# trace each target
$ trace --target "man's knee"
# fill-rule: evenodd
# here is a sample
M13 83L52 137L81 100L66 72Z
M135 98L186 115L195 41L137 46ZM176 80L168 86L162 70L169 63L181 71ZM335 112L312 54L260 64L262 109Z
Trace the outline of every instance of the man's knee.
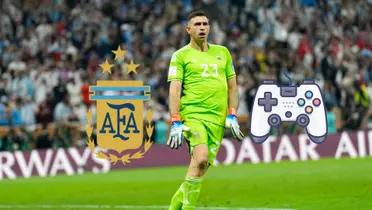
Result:
M208 167L208 149L207 145L199 145L193 150L192 159L193 165L199 172L203 174L207 169Z
M206 157L200 157L202 158L198 158L197 161L197 166L199 169L199 170L203 171L207 169L208 167L208 158Z

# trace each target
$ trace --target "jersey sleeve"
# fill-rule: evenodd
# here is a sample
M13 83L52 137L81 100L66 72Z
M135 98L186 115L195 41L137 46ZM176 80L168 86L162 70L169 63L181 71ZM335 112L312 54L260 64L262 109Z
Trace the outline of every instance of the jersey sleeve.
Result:
M228 49L226 48L225 47L226 51L226 58L227 60L225 68L226 75L226 79L229 79L235 76L235 71L234 66L233 64L231 55Z
M183 80L183 76L184 72L183 62L180 55L176 52L177 53L173 53L170 63L168 73L168 82L177 80L181 81Z

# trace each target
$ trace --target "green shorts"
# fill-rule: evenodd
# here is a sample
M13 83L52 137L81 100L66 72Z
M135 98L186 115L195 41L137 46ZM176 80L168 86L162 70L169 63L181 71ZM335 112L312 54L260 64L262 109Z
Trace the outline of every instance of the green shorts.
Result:
M190 128L190 131L184 132L184 136L188 142L189 146L189 151L191 155L193 150L197 145L204 144L208 146L208 162L213 165L221 144L222 139L224 134L224 127L210 122L196 119L192 118L193 119L187 119L183 121L184 125Z

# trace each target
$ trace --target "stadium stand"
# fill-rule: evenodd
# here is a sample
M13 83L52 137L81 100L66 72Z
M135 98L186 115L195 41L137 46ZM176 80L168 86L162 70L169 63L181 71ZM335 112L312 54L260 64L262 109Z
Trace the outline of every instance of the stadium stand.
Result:
M197 8L202 8L209 14L212 29L211 42L227 46L231 51L238 77L240 100L239 117L244 133L248 133L249 116L255 92L260 81L264 79L274 79L283 84L289 82L284 75L288 74L294 84L304 79L314 79L322 88L328 113L328 123L331 133L343 130L367 129L372 127L372 24L368 8L371 8L371 1L313 0L264 0L260 1L248 0L237 0L233 1L217 0L194 1L190 0L175 1L165 0L108 1L102 0L51 0L37 1L5 0L0 3L0 150L26 150L32 148L79 146L84 144L84 128L86 112L89 108L94 109L94 104L89 101L89 85L94 84L97 79L113 79L117 80L134 79L143 80L152 87L152 101L147 106L155 110L154 116L158 129L155 141L164 143L166 136L167 109L168 85L166 81L169 60L173 52L188 42L184 29L188 11ZM101 75L99 65L106 58L112 58L111 50L116 49L119 44L127 51L126 61L132 59L141 64L136 75L127 75L119 66L113 67L113 74L106 77ZM292 125L286 125L277 133L296 133L302 131Z

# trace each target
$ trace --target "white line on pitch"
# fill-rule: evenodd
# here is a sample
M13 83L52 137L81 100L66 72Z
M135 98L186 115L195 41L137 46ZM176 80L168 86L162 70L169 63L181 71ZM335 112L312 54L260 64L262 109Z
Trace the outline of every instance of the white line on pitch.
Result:
M27 204L21 205L4 205L0 204L0 209L53 209L57 208L62 209L113 209L111 208L120 209L168 209L169 206L163 205L89 205L77 204L55 205L25 205ZM197 207L197 209L216 210L293 210L295 209L281 208L256 208L234 207Z

